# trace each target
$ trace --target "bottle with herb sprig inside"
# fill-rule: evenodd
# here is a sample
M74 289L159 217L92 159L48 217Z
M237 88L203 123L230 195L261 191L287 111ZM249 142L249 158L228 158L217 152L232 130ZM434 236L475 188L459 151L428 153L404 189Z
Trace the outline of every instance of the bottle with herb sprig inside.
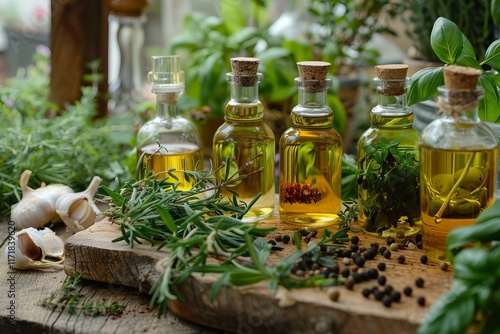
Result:
M445 116L430 123L422 132L419 144L420 148L421 176L421 208L423 224L423 250L430 260L437 262L446 260L446 237L452 228L473 224L478 215L495 201L498 148L498 140L491 128L478 118L478 106L482 93L481 87L477 87L478 78L482 71L477 69L452 65L443 68L445 86L438 87L438 106Z
M406 93L411 79L406 77L408 65L402 64L375 65L378 75L373 80L377 95L377 103L370 113L370 127L360 136L357 147L357 152L359 172L358 181L358 202L359 208L358 221L364 231L369 234L384 236L396 236L402 238L418 233L421 228L419 188L419 175L418 148L419 132L413 128L413 111L407 104L407 98Z
M247 57L237 57L231 59L232 72L228 73L226 77L231 87L231 98L225 109L225 122L217 129L213 139L213 166L221 166L229 157L230 165L218 170L216 176L219 183L231 181L227 186L221 189L221 193L232 199L234 192L238 194L238 200L249 204L260 194L257 200L243 217L242 222L256 222L268 217L273 213L275 203L274 167L275 143L274 134L270 127L264 123L264 115L265 109L258 96L258 85L262 78L262 74L257 72L260 59ZM245 178L240 177L245 174Z
M184 90L184 72L180 70L180 58L176 55L170 56L153 56L151 60L151 70L148 74L148 82L152 87L152 91L156 96L156 116L147 122L139 129L136 140L137 154L138 159L142 158L147 170L157 174L159 179L163 178L175 185L177 190L190 190L193 181L185 176L184 171L203 170L203 163L200 136L196 127L192 122L180 114L178 105L179 99Z
M332 128L333 118L332 109L326 104L327 92L332 83L327 76L331 63L317 61L298 62L299 77L294 80L298 90L298 103L291 112L291 118L292 126L284 132L280 139L279 185L280 189L279 204L280 219L285 222L305 227L319 227L337 224L341 221L338 215L341 210L342 139L339 133Z

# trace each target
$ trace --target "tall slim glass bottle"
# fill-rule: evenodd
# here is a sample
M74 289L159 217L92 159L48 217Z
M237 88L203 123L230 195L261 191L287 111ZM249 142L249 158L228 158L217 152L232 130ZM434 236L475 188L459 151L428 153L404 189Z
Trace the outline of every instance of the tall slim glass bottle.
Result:
M229 171L230 175L226 175L226 168L220 169L217 175L218 182L222 182L227 178L236 178L241 174L249 175L236 182L231 182L227 187L238 194L238 200L248 204L261 192L260 197L241 220L245 222L255 222L270 216L274 210L275 196L274 173L275 140L272 130L264 122L264 105L259 101L258 92L258 85L263 75L257 72L259 59L244 57L231 58L232 72L227 74L227 80L231 86L231 98L225 109L225 122L217 129L213 139L213 160L214 168L219 167L228 157L231 159ZM222 193L232 199L233 193L223 188Z
M437 262L446 260L446 238L451 229L472 224L481 212L495 201L498 148L498 139L488 125L479 120L477 107L483 91L475 85L482 70L458 66L447 66L443 68L445 86L438 88L438 105L445 116L430 123L422 132L419 144L420 148L421 176L421 206L423 226L423 250L430 260Z
M295 79L295 83L298 88L298 105L294 107L291 113L292 126L284 132L280 139L279 184L280 188L279 205L280 218L285 222L305 227L316 227L327 226L339 223L338 213L341 209L341 175L342 139L338 132L332 128L333 118L333 113L330 107L326 105L327 90L331 85L331 80L326 78L330 65L326 62L310 61L298 62L299 77Z
M402 237L408 236L418 233L421 229L419 189L418 142L420 133L412 127L414 117L412 109L408 106L406 93L411 79L406 77L408 65L401 64L376 65L377 75L373 80L377 94L377 105L370 111L370 126L359 138L357 149L357 155L360 174L358 181L358 200L359 210L358 221L366 233L374 235L388 236L392 235ZM397 153L394 148L384 147L395 140L392 145L397 142Z
M185 180L184 171L192 171L196 168L199 170L203 168L203 162L200 137L196 126L189 120L180 115L178 104L179 97L184 91L184 72L180 70L179 56L153 56L151 60L152 69L148 74L148 81L152 87L152 91L156 96L156 114L155 118L145 123L138 132L136 142L138 160L142 155L143 163L147 165L147 170L151 170L161 178L169 177L167 182L177 183L177 190L187 190L191 188L191 180ZM172 168L176 169L172 173L176 176L177 180L165 172Z

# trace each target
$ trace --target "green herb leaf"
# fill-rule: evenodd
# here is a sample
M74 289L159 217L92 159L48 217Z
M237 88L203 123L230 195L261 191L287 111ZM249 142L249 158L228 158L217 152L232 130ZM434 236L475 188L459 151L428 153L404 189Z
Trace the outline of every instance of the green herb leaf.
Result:
M486 52L484 59L481 64L486 64L490 66L497 71L500 71L500 39L498 39L491 43Z
M436 68L426 68L419 71L412 76L412 83L408 91L408 104L411 105L423 101L436 98L437 96L437 87L444 85L444 79L441 66Z
M161 218L166 227L173 233L176 233L177 229L172 216L168 210L162 206L160 205L156 205L155 207Z
M451 64L455 63L462 51L463 47L463 34L455 23L445 18L441 17L435 21L430 38L432 48L433 50L440 60L447 64Z

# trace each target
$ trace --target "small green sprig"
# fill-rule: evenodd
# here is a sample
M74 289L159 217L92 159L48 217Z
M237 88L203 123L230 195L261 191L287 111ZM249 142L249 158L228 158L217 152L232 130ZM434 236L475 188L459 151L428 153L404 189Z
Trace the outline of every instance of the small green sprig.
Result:
M74 314L78 309L78 304L83 294L78 292L81 284L82 273L75 273L75 274L67 276L61 287L58 291L52 293L42 301L42 305L51 309L60 311L67 310L70 314ZM114 303L109 304L103 301L96 303L91 299L87 299L79 309L84 313L93 316L110 314L115 315L121 315L124 306Z
M366 218L366 231L380 233L384 230L392 227L396 227L401 217L407 217L410 225L414 223L414 218L420 216L419 179L419 163L416 159L414 153L399 148L400 140L393 140L388 142L386 137L382 136L379 141L372 146L368 145L363 148L365 155L360 161L360 171L358 182L367 194L365 198L358 203Z

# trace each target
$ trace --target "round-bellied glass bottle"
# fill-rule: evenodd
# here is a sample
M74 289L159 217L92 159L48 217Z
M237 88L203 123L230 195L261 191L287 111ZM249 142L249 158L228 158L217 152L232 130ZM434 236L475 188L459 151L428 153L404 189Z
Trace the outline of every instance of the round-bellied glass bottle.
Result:
M178 106L179 97L184 91L184 72L180 70L179 56L153 56L151 60L152 69L148 74L148 81L152 87L152 91L156 96L156 116L147 122L139 129L136 140L137 154L138 159L142 158L147 170L159 174L158 178L168 178L168 182L177 183L177 190L187 190L191 188L193 182L184 178L184 171L199 170L203 168L203 162L200 137L196 126L189 120L181 116ZM176 170L169 172L174 174L178 180L170 176L167 171L173 168Z
M231 98L225 109L225 122L217 130L213 139L213 160L214 168L218 168L228 157L231 166L219 169L216 176L220 184L229 179L233 180L238 179L240 175L246 174L246 178L231 182L220 192L232 199L234 192L238 194L238 201L242 201L248 204L260 193L260 197L243 217L242 222L255 222L270 216L274 212L275 200L274 169L275 143L273 131L263 122L265 108L258 98L258 85L263 75L257 72L259 59L246 57L231 58L232 73L227 73L227 80L231 86Z
M376 66L378 76L373 79L377 94L377 104L370 112L370 128L363 133L358 141L357 152L359 172L358 183L358 200L359 210L358 221L364 231L372 235L405 237L418 233L421 229L419 193L419 173L418 148L419 132L412 127L414 118L412 109L407 104L406 92L410 81L406 76L408 65L402 64L389 64Z
M311 61L298 62L299 77L295 79L295 83L298 88L298 105L294 107L291 113L292 126L284 132L280 139L279 188L280 186L279 207L280 218L285 222L306 227L316 227L327 226L339 223L339 214L341 209L342 139L338 132L332 128L333 118L332 109L326 105L327 90L331 85L331 79L326 79L330 65L328 62Z
M495 201L498 148L498 139L490 127L478 118L478 104L483 91L476 86L481 70L453 65L443 67L445 86L438 87L438 106L444 113L444 117L431 122L422 132L419 144L421 168L421 207L423 226L423 252L431 260L435 262L446 260L446 238L451 229L472 224L480 213Z

